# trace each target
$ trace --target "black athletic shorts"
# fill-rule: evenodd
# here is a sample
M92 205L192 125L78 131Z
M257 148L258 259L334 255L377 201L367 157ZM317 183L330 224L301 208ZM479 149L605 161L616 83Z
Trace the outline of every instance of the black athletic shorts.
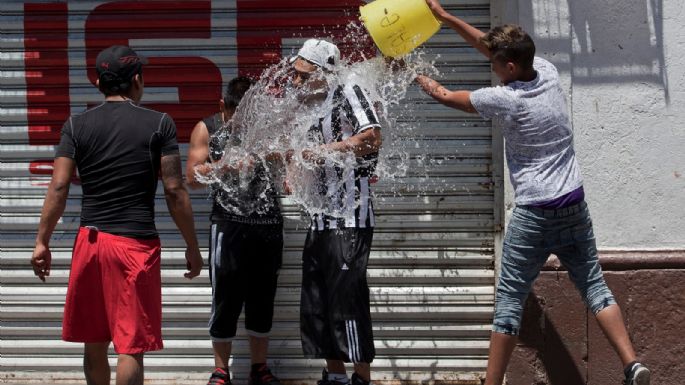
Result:
M283 237L283 224L248 224L230 221L212 222L210 236L210 245L209 268L212 287L212 306L209 324L209 333L214 342L229 341L236 335L237 321L245 304L245 324L248 334L259 337L266 337L272 328L273 309L278 276L282 261Z
M307 358L320 358L358 363L371 363L375 357L367 278L367 266L373 235L373 228L343 228L345 229L309 230L303 252L303 269L301 299L301 336L304 353Z

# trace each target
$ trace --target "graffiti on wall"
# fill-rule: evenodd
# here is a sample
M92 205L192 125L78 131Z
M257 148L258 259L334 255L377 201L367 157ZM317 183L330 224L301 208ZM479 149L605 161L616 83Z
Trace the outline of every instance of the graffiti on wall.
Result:
M85 17L82 31L74 31L70 21L72 15L84 11L65 2L24 4L24 28L28 139L30 145L54 145L58 143L62 123L76 110L73 95L84 91L73 83L75 67L84 68L88 80L94 88L95 83L94 62L99 50L115 44L130 45L150 60L143 73L146 89L174 89L172 100L141 102L147 107L167 113L177 122L179 143L187 143L193 126L198 120L215 112L227 74L258 76L265 67L281 60L285 41L310 37L330 37L337 41L344 41L345 25L356 20L361 0L330 1L254 1L240 0L228 9L220 1L114 1L94 4ZM224 47L217 47L218 57L209 58L195 52L190 42L210 38L222 29L230 36ZM51 174L51 160L41 159L30 163L30 172L35 175ZM234 18L228 27L213 25L213 13ZM359 54L359 45L352 47L342 43L340 48L344 56L353 57ZM85 51L85 63L75 63L69 52L82 47ZM172 54L150 47L159 41L162 47L174 47ZM364 46L365 55L372 56L375 50L370 41ZM101 96L94 95L87 107L99 103ZM74 42L73 35L83 36L84 41Z

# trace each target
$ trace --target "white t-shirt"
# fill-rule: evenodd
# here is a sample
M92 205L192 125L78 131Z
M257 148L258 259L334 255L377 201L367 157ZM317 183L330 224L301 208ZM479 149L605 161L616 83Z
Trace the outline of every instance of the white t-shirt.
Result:
M536 56L533 64L538 76L534 80L527 82L516 81L503 86L490 87L477 90L471 93L470 101L479 114L486 119L491 119L502 127L505 143L506 156L510 173L510 178L515 190L515 204L526 205L547 202L570 192L582 186L582 180L573 145L573 135L563 91L559 82L559 75L554 65Z

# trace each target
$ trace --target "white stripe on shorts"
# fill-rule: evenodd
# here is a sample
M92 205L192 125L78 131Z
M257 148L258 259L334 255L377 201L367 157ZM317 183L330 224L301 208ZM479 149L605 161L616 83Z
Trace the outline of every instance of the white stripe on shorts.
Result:
M357 360L354 362L361 362L361 356L359 348L359 340L358 336L356 320L351 321L352 325L353 335L354 339L355 353Z
M351 362L355 362L353 352L350 327L350 323L349 321L345 321L348 350L348 356Z
M212 224L210 234L211 234L210 241L210 247L212 254L210 255L211 263L215 265L216 257L216 244L215 242L216 238L216 234L217 224ZM212 298L211 313L209 324L210 328L216 316L216 305L213 294ZM211 276L212 293L215 293L216 289L216 267L211 270L212 278Z
M359 343L357 329L355 320L345 320L346 326L347 337L348 343L348 355L351 362L356 363L361 362L361 355L359 349Z

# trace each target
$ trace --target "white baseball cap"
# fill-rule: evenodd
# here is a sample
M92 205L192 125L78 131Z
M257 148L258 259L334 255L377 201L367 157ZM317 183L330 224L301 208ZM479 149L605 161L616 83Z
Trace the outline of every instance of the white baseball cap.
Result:
M328 41L316 39L308 39L303 45L298 52L297 56L310 62L320 67L330 71L340 62L340 51L336 45Z

